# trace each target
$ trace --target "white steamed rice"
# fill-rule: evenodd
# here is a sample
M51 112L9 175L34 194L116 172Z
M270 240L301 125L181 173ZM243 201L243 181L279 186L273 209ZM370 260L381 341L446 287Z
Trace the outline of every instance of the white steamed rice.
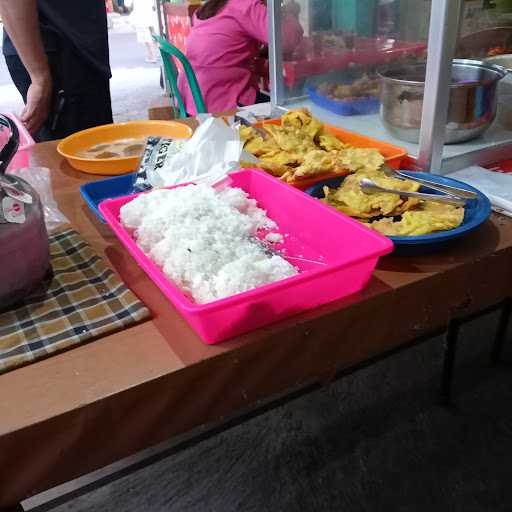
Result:
M139 247L161 268L168 278L175 282L183 291L191 295L197 303L206 303L232 295L297 274L297 269L279 255L270 253L254 236L259 229L275 229L276 225L242 189L228 187L219 192L206 185L190 185L169 190L162 189L141 195L121 208L120 216L123 226L133 232L133 236Z

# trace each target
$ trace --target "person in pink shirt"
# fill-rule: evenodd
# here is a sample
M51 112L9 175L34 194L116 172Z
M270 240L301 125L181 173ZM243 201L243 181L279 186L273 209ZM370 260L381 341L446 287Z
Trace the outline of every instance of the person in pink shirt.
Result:
M194 15L192 28L187 40L187 57L195 71L208 112L224 112L234 109L238 106L254 104L269 99L259 92L259 78L254 69L255 59L260 55L261 45L268 45L268 27L266 2L262 0L208 0ZM299 5L293 2L286 7L283 23L283 40L284 52L288 53L297 47L302 40L303 30L298 21ZM178 82L187 113L193 115L197 113L191 92L184 76L180 73Z

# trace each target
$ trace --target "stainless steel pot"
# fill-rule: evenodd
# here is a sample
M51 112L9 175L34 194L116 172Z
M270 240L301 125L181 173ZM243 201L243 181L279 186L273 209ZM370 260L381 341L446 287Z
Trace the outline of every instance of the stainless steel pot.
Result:
M503 67L478 61L455 59L452 66L452 82L450 86L450 95L445 140L447 144L467 141L476 138L485 132L495 119L497 104L497 83L508 73ZM391 69L380 73L381 83L381 119L387 130L398 139L418 144L421 123L426 69L426 63Z
M7 309L23 299L39 285L50 270L49 243L44 218L44 213L41 202L35 190L25 180L4 174L7 167L17 150L19 142L19 135L15 124L7 117L0 115L0 125L7 127L10 131L9 139L0 153L0 311Z
M512 54L504 54L498 55L483 59L486 64L496 65L504 67L508 72L512 71Z

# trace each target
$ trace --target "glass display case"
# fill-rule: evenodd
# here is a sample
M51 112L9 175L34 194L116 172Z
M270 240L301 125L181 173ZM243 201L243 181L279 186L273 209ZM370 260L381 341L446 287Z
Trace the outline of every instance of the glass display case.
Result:
M464 2L463 8L460 18L460 27L456 43L455 57L461 59L469 59L481 61L489 65L497 64L504 67L507 71L512 68L512 0L472 0ZM458 161L458 167L466 163L479 163L486 164L512 157L512 75L507 75L497 81L494 101L496 105L496 117L487 131L481 136L465 144L450 146L446 145L443 152L446 159ZM482 98L478 97L474 100L482 106Z
M269 0L269 48L272 104L277 110L306 107L325 122L403 147L417 160L420 167L439 173L475 163L490 163L512 153L512 81L501 68L493 67L494 63L512 67L506 56L512 49L512 0ZM297 40L297 23L301 26L302 37ZM499 109L494 121L495 103Z

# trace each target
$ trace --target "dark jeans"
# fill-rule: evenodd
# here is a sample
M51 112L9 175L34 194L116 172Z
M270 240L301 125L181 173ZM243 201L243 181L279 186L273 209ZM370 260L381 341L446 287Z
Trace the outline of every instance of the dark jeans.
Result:
M109 79L86 62L70 49L64 46L56 52L48 53L49 62L54 86L51 111L49 117L42 128L33 138L38 142L59 139L81 130L113 122L112 115ZM27 94L31 81L28 73L18 56L6 56L5 60L12 79L25 103Z

